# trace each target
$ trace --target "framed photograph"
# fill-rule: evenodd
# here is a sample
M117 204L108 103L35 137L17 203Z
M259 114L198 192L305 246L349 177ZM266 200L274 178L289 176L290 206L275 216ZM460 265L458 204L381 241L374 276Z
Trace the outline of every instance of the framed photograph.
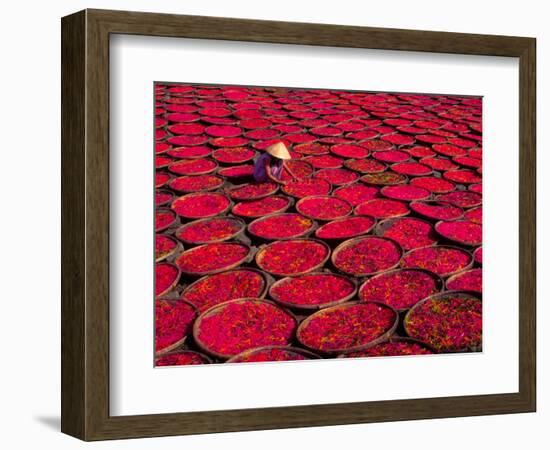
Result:
M85 440L128 438L526 412L536 409L535 222L535 38L527 38L97 10L87 10L62 18L62 431Z

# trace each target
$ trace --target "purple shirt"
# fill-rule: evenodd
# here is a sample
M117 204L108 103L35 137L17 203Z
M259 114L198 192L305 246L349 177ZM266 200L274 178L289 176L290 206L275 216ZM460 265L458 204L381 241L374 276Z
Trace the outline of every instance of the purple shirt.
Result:
M282 172L283 167L282 160L275 159L268 153L263 153L257 160L255 163L253 175L255 180L258 182L264 182L268 180L268 174L267 176L266 166L269 165L271 170L271 173L274 177L279 178Z

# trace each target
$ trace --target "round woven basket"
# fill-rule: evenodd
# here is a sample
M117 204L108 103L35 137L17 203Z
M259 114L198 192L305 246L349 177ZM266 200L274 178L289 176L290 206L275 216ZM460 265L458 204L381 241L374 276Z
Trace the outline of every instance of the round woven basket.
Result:
M372 216L378 221L386 220L392 218L399 218L404 217L410 215L411 211L409 207L405 204L408 202L403 202L396 200L385 198L373 198L375 199L368 200L359 204L355 206L354 211L354 215L370 215L363 212L361 213L359 212L361 208L364 205L371 203L379 202L383 201L384 202L397 202L405 205L406 211L399 214L393 214L392 216L388 216L380 217ZM372 210L371 213L372 215Z
M236 210L238 206L248 203L247 201L243 201L238 203L233 206L232 210L232 214L239 217L247 222L255 220L255 219L265 217L263 213L252 215L244 215L242 212L240 213ZM276 214L280 214L285 212L294 205L294 199L289 197L281 196L274 196L271 198L283 198L287 201L286 205L277 210L269 212L268 216L269 215Z
M408 177L404 175L400 174L395 174L400 176L400 178L394 181L383 181L380 174L382 174L385 172L378 172L376 173L363 175L359 180L369 185L380 186L393 186L405 184L408 182ZM378 177L373 177L370 175L378 175Z
M187 177L191 178L197 175L182 175L181 177L173 178L169 183L169 187L174 191L182 194L193 193L200 193L214 191L223 189L226 182L223 178L220 178L216 175L208 174L208 176L212 176L218 178L219 178L218 183L214 185L200 189L190 189L188 190L180 188L175 187L175 184L178 179L183 177Z
M171 149L167 150L167 154L177 159L181 159L181 156L176 156L178 151L183 151L181 150L185 149L189 147L181 146L177 146L179 147L174 147ZM206 152L201 154L195 155L190 155L186 154L184 159L200 159L210 157L212 152ZM193 121L197 121L201 119L200 118L198 118Z
M268 300L253 298L242 298L221 303L213 306L201 314L194 322L192 334L195 342L200 349L208 354L223 360L226 360L237 355L233 354L225 354L217 352L209 348L199 337L200 327L203 319L215 313L226 306L230 304L242 302L247 302L264 303L272 305L283 311L294 320L295 328L298 324L298 319L289 311L281 307L274 302ZM290 346L291 339L290 338L288 346ZM258 347L252 347L253 349Z
M460 220L463 216L463 210L459 207L446 202L435 200L426 200L422 201L416 201L410 202L410 207L414 214L424 219L432 222L436 222L442 219L435 218L426 214L421 212L414 209L415 206L421 204L426 204L438 206L449 206L453 208L457 208L462 211L461 215L457 217L453 217L452 219L444 219L447 220Z
M449 242L462 246L472 247L476 247L482 245L482 241L471 242L461 241L460 239L456 238L449 237L444 235L439 229L444 223L449 222L456 223L460 223L464 222L479 226L480 229L482 229L482 225L466 220L444 221L443 220L437 222L434 227L435 230L441 238Z
M391 239L383 237L376 237L376 239L381 239L390 242L396 246L400 253L399 260L395 264L391 266L377 271L355 274L347 273L339 268L335 261L339 253L345 249L365 239L371 239L375 236L362 236L350 239L349 239L339 244L333 252L331 258L332 265L340 272L349 275L356 277L361 277L372 276L385 271L391 270L399 266L401 260L403 255L403 250L401 246L395 241Z
M278 349L284 350L288 352L293 353L304 356L308 359L320 359L320 356L308 350L295 347L273 346L265 346L251 349L238 354L232 357L225 362L228 363L236 363L243 362L242 359L249 357L267 350ZM286 362L290 362L293 360L283 361ZM268 362L273 362L271 361L265 361ZM276 361L279 362L284 362L282 361Z
M311 315L303 320L300 324L296 332L296 336L298 340L303 346L312 351L325 355L333 355L349 353L366 349L386 340L395 332L399 322L399 314L391 307L382 303L376 302L369 302L367 303L377 304L385 308L389 309L394 312L395 319L391 327L378 337L372 340L367 343L347 348L339 348L327 350L313 348L305 344L302 337L304 330L312 320L328 312L342 308L349 308L349 307L361 304L365 304L365 302L349 302L344 304L323 309Z
M283 213L279 214L270 214L259 218L254 220L248 224L247 229L248 233L254 237L262 241L285 240L307 237L313 233L318 227L318 223L313 219L305 218L311 221L310 227L294 235L290 236L281 237L273 236L261 236L253 231L253 227L258 224L273 217L294 216L301 216L300 214L294 213Z
M172 203L172 209L174 204L180 199L187 199L199 196L210 195L222 196L226 198L228 202L227 206L220 211L202 216L193 217L182 215L176 213L176 215L185 219L190 220L195 220L208 218L218 216L224 214L231 209L233 203L230 198L221 193L215 192L210 193L208 192L198 192L194 193L186 194L175 199Z
M450 291L457 290L457 288L453 288L449 286L452 282L469 273L474 272L481 271L481 268L469 268L471 269L461 271L447 278L445 282L445 286L446 290ZM470 289L458 288L462 291L471 293L477 296L482 296L482 292Z
M157 207L164 206L169 204L173 201L175 197L173 192L167 189L156 189L155 194L160 194L169 195L170 197L169 199L164 201L164 202L159 203L155 203L155 207Z
M166 213L172 216L172 220L170 223L159 228L155 228L155 232L157 233L162 232L176 226L177 225L179 225L179 218L177 214L172 209L168 208L157 208L155 212L155 217L157 213Z
M412 336L410 331L407 325L410 318L414 313L419 306L428 301L436 299L440 299L448 297L457 297L474 298L481 302L481 298L475 293L468 292L462 291L443 291L445 292L438 293L428 297L419 302L412 308L408 311L403 320L403 326L405 331L409 337L425 342L417 337ZM476 347L472 347L460 349L454 349L445 353L477 352L481 351L482 345ZM426 342L427 345L431 345L430 344ZM436 352L440 353L439 351Z
M155 352L155 357L163 356L177 349L184 345L188 337L188 334L181 339L166 347L161 350ZM181 302L185 303L191 307L195 313L195 322L199 314L198 309L191 303L184 300L178 299L157 298L155 301L163 301L173 303Z
M408 219L423 222L429 226L433 233L435 233L434 227L432 223L427 220L419 218L408 216L410 217L398 217L390 218L383 220L378 223L374 229L374 234L380 237L384 237L385 232L397 222ZM433 246L437 245L437 240L433 240L435 241L431 244L426 246Z
M371 232L376 225L376 219L370 216L364 215L355 215L353 216L349 216L331 221L326 223L322 226L315 230L315 238L326 240L324 241L335 243L345 241L345 240L365 235ZM331 236L321 237L319 235L320 231L328 225L335 223L341 223L351 219L360 218L360 217L373 219L372 225L368 228L362 231L351 236L337 237L338 236L330 237Z
M434 280L436 289L440 292L444 290L445 284L442 278L438 275L430 271L424 269L416 268L400 268L396 269L382 272L372 277L367 280L359 287L358 292L359 297L361 300L361 292L370 280L375 280L385 276L397 273L404 270L409 271L424 273L430 276ZM411 308L398 308L392 307L400 314L406 312ZM370 299L365 301L371 301Z
M247 201L256 200L275 195L279 188L279 184L273 183L274 187L269 192L265 192L254 196L243 198L235 198L231 196L232 193L239 190L243 188L244 185L240 185L229 188L227 191L229 198L235 201Z
M180 253L184 249L182 244L175 238L169 235L162 234L158 234L157 236L161 236L166 238L170 240L175 244L174 248L167 253L155 259L155 262L160 262L166 260L171 260L173 256L177 253Z
M354 297L357 293L357 284L355 279L343 275L330 272L309 272L299 276L286 277L279 280L272 284L269 289L269 296L277 303L288 308L307 311L314 311L344 303ZM310 305L289 302L283 300L274 293L275 289L302 276L308 276L311 275L329 275L343 279L349 282L353 285L353 291L349 294L339 299L331 301L326 303Z
M401 336L395 334L391 336L385 341L381 342L375 345L383 344L389 342L404 342L418 345L423 347L436 355L437 351L429 345L417 339ZM375 357L388 357L386 356L367 356L369 355L361 356L351 356L347 354L342 354L337 356L337 358L357 358L366 357L370 358ZM413 356L428 356L426 355L410 355ZM395 356L401 356L400 354Z
M178 266L176 264L165 262L160 263L163 264L169 265L173 267L177 270L177 274L174 280L165 290L160 293L155 295L156 299L164 296L171 292L178 283L181 277L181 273L182 273ZM156 278L155 280L155 286L156 284Z
M307 196L300 199L296 204L296 210L304 216L320 222L328 222L347 217L353 212L353 208L351 204L345 200L341 199L337 197L333 197L329 195L314 195L312 196ZM349 206L349 209L347 213L342 215L328 218L321 218L308 214L303 211L303 204L314 199L334 199L340 202L342 202Z
M404 187L409 187L413 188L422 189L426 191L427 193L424 197L415 199L409 199L397 198L388 193L389 188L396 187L394 186L385 186L381 188L380 192L383 197L388 198L394 200L405 202L420 201L424 201L432 199L433 195L431 192L424 188L408 184L409 185L404 186L404 183L403 185Z
M274 278L265 272L255 268L247 267L242 267L229 270L222 272L225 274L229 273L243 270L253 272L258 274L262 277L263 281L263 286L259 294L255 298L263 299L266 295L270 286L274 283ZM181 294L181 298L184 299L186 298L186 294L192 291L195 286L203 282L212 275L207 275L202 277L185 287Z
M249 246L245 244L241 243L234 242L234 243L248 248L248 254L239 260L229 265L216 269L205 271L185 271L180 269L182 273L193 276L201 276L215 274L221 272L227 271L235 268L246 262L248 262L252 259L253 255L253 249ZM194 252L204 247L213 244L204 244L199 246L198 246L184 252L180 256Z
M246 226L243 220L236 218L223 216L200 219L187 223L181 226L177 229L175 233L178 239L184 243L192 245L198 245L210 243L217 243L227 241L231 239L234 239L241 234L242 234ZM214 220L221 220L230 221L234 223L238 228L234 233L225 237L220 239L201 241L192 241L184 239L180 235L183 231L190 227L195 226L199 224L207 222Z
M455 271L438 275L444 279L453 275L460 272L470 269L474 265L474 260L472 254L467 250L463 248L455 246L445 245L433 245L427 247L432 248L445 248L450 249L457 250L468 255L469 255L470 259L469 263L465 266ZM405 252L401 260L401 266L404 268L410 268L403 265L405 260L407 256L414 252L426 247L420 247L422 248L413 249L407 252Z
M196 351L185 349L178 349L180 348L174 350L160 354L156 354L155 361L155 367L180 367L177 365L168 365L156 366L159 359L180 353L185 353L194 354L205 360L205 364L212 364L213 360L207 355Z
M397 171L395 171L395 173L399 173L410 177L422 177L429 176L433 175L434 172L432 168L428 166L426 166L429 170L429 172L420 174L420 175L405 174ZM394 167L398 167L400 164L407 163L413 163L421 165L424 165L413 160L409 159L409 160L391 164L390 169L394 169Z
M217 162L212 160L211 161L215 164L209 169L207 169L200 172L184 173L175 172L173 169L173 165L174 166L180 162L182 160L177 160L168 166L168 170L173 174L177 176L182 176L187 175L191 176L204 175L216 172L217 171L219 166ZM196 158L195 161L197 160Z
M256 263L259 268L270 274L281 277L296 276L311 272L316 270L322 267L330 257L331 253L330 247L324 242L319 240L313 239L295 239L292 241L298 241L315 242L322 245L325 248L326 254L322 261L315 265L304 271L292 273L282 271L280 272L276 272L268 270L262 267L262 261L265 256L266 252L270 247L272 245L279 241L275 241L275 242L262 247L259 249L255 256Z

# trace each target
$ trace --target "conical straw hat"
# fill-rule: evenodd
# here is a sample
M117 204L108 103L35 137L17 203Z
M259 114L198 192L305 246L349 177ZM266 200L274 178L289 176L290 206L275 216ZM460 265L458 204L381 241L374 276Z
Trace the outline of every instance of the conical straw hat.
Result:
M267 146L266 152L275 157L280 159L285 160L291 159L291 156L287 148L283 142L278 142L268 147Z

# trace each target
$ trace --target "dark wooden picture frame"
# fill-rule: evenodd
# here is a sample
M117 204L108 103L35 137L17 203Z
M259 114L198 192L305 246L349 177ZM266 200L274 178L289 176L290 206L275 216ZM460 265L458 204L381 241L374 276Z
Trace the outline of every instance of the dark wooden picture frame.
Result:
M160 436L436 418L526 412L535 411L536 405L536 264L535 260L536 228L536 142L535 106L536 40L532 38L297 23L98 10L87 10L62 18L62 431L84 440L92 440ZM110 34L123 34L375 49L515 57L519 58L519 157L520 177L519 200L519 393L281 407L253 409L130 416L109 416L109 38Z

